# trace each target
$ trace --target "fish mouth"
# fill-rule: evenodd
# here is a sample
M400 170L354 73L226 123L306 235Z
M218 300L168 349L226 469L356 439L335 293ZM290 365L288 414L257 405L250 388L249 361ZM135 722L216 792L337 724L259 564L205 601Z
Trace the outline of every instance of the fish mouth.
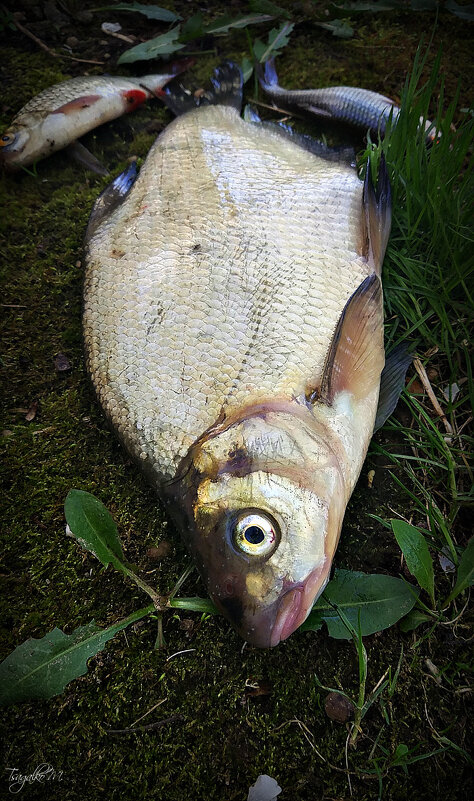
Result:
M325 586L329 567L325 561L312 571L302 585L297 586L287 591L279 601L275 622L271 630L269 646L273 647L289 637L304 621L310 612L315 600Z

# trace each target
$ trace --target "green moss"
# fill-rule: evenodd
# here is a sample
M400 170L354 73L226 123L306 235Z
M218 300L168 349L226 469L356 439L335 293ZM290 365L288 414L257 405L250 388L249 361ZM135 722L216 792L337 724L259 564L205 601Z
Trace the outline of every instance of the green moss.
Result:
M165 621L166 652L155 651L156 621L145 619L120 635L89 663L89 672L52 701L16 706L4 712L4 764L30 774L43 761L64 772L62 782L46 788L36 783L24 790L30 800L58 795L64 800L83 798L133 799L224 801L243 798L259 773L268 773L280 781L285 799L343 798L349 796L344 757L347 729L325 717L324 694L313 678L356 697L358 670L353 644L330 640L325 633L297 633L275 651L246 649L222 618L207 618L189 637L181 624L191 613L170 614ZM2 649L5 655L28 637L40 637L57 625L69 632L94 618L104 627L145 603L136 587L86 554L65 533L63 504L70 487L91 491L107 505L117 521L127 559L137 564L144 577L162 591L172 587L189 558L150 488L107 429L84 372L81 333L82 238L92 204L107 182L70 163L63 153L38 163L36 177L22 172L3 179L0 198L8 212L0 219L4 314L2 347L4 488L1 499L4 520ZM468 662L467 646L448 629L440 630L413 650L414 637L392 630L368 639L369 687L373 687L390 664L394 671L403 641L406 654L391 707L392 723L385 725L379 705L374 705L363 722L363 738L350 758L354 796L361 801L376 798L378 782L367 777L370 750L377 735L390 756L401 742L423 754L438 748L434 729L464 748L465 694L456 692L463 680L455 665ZM295 87L341 83L361 85L398 97L422 31L434 24L432 15L391 15L357 18L355 39L340 41L308 22L298 25L278 66L282 84ZM388 515L387 505L405 509L399 494L381 466L382 481L371 491L366 487L365 470L347 514L337 564L356 569L398 571L399 555L388 532L365 513ZM32 95L86 66L51 58L15 33L2 59L3 125ZM384 778L384 799L458 799L457 787L467 787L464 763L453 750L410 766L407 773L392 767ZM144 157L153 140L148 124L164 125L170 115L155 104L91 133L84 142L116 175L130 156ZM467 61L466 25L449 14L435 30L433 53L442 42L446 93L450 97ZM195 78L203 81L222 54L240 59L246 48L243 32L215 41L216 55L199 59ZM163 540L172 542L172 551L158 566L145 555L149 547ZM126 729L165 698L137 727L170 718L157 729L111 734L110 729ZM426 673L426 657L454 678L440 687ZM269 681L270 695L245 696L246 680ZM58 373L53 362L57 353L64 353L72 366L68 373ZM94 50L99 23L110 18L104 12L86 29ZM204 594L195 574L186 582L186 595ZM305 20L317 3L291 4ZM196 3L174 4L185 17L197 9ZM27 423L24 413L37 400L39 404L35 419ZM141 23L120 17L129 32ZM195 650L166 661L168 655L190 648ZM310 730L307 740L298 720Z

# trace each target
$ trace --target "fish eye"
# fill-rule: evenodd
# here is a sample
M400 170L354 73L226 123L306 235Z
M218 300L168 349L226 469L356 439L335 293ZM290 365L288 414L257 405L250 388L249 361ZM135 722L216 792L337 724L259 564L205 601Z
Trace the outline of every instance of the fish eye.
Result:
M6 147L10 145L14 142L16 138L15 134L4 133L0 138L0 147Z
M277 523L268 514L255 510L248 510L240 513L233 521L231 532L232 540L235 547L244 554L257 557L269 556L277 548L280 541L280 532Z

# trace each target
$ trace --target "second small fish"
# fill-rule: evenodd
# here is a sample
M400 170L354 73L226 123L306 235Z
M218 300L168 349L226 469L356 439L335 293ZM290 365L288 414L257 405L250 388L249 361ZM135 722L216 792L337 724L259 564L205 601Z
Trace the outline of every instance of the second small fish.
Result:
M190 63L189 59L171 65L168 73L132 78L120 76L80 76L47 88L31 100L21 109L8 128L0 138L0 162L6 169L13 170L26 166L59 150L75 144L82 161L90 168L103 173L107 172L93 156L76 140L96 127L135 109L153 96L174 77L186 69Z
M373 91L358 87L344 86L323 87L319 89L287 90L279 85L273 59L265 64L264 72L260 77L261 86L274 102L287 106L297 107L312 114L338 122L352 125L365 130L369 129L375 133L379 132L382 138L385 134L387 125L390 116L395 123L400 113L400 107L391 99ZM433 123L427 119L419 121L424 124L427 140L432 142L438 134Z

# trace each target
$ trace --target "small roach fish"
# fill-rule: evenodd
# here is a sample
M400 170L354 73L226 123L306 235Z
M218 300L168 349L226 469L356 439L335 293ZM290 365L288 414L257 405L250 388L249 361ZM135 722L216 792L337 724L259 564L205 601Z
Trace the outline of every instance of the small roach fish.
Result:
M83 326L88 370L102 407L125 447L137 459L167 505L196 561L210 596L243 638L259 647L274 647L300 626L327 582L346 507L360 471L373 430L394 409L400 358L385 367L387 391L379 391L384 360L381 267L390 227L390 188L383 164L375 189L368 170L364 185L350 162L325 157L324 149L279 127L241 119L242 75L235 65L228 63L217 69L212 90L194 95L181 89L166 90L166 101L177 116L153 145L137 178L134 165L112 182L95 204L88 226Z
M135 109L148 99L157 95L164 85L189 66L190 60L184 60L173 65L168 73L160 75L147 75L137 78L106 76L77 77L49 87L36 96L23 107L0 138L0 162L7 170L14 170L30 164L68 146L72 155L88 167L102 174L108 173L89 151L76 140L96 127Z
M273 59L265 63L264 72L260 71L260 82L262 87L274 102L286 106L297 107L314 115L354 126L384 136L389 117L395 122L400 112L400 107L391 99L375 92L358 87L340 86L303 90L286 90L279 85ZM424 124L427 139L430 143L439 135L431 121L425 119Z

